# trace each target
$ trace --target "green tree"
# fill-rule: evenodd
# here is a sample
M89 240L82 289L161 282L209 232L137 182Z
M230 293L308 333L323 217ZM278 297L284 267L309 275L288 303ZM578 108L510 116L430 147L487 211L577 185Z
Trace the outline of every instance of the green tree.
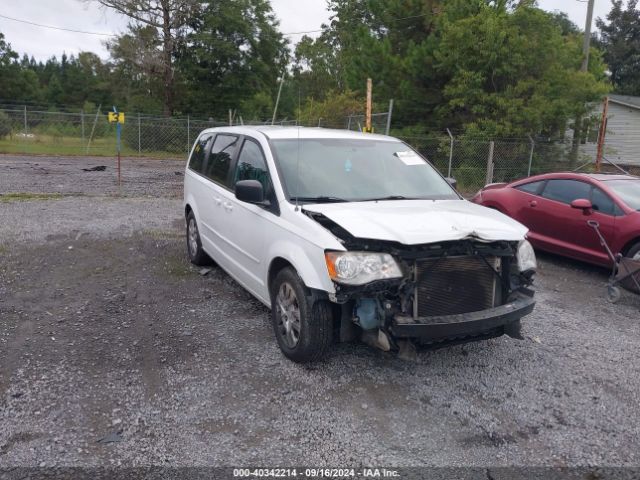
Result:
M180 74L182 110L192 112L206 112L208 116L224 117L229 109L236 110L251 99L260 100L263 109L264 103L256 94L265 93L275 98L278 78L286 69L288 58L287 44L278 30L278 23L272 11L268 0L228 0L224 2L208 2L200 13L191 20L183 48L179 49L177 63ZM250 115L256 112L246 112Z
M4 98L15 102L29 100L39 99L40 94L40 90L37 77L28 70L22 67L18 54L12 49L10 44L5 41L4 35L0 32L0 95Z
M623 0L612 0L612 8L605 20L598 18L596 23L600 33L599 43L604 51L604 59L608 66L611 73L611 80L617 93L630 95L640 95L640 12L637 8L637 0L628 0L626 9L623 9Z
M163 90L163 108L165 115L172 115L174 108L174 83L175 79L174 62L175 53L183 39L187 24L197 13L198 1L194 0L96 0L103 6L114 10L131 19L133 29L139 29L143 27L148 27L156 30L159 41L159 57Z
M139 26L131 25L128 32L110 41L106 45L112 60L112 86L115 96L114 101L122 108L126 108L131 111L155 112L163 111L164 103L163 63L161 46L162 42L157 29L151 26Z
M588 73L579 72L580 44L577 37L563 37L560 30L549 14L536 8L521 6L512 10L486 5L477 14L454 22L444 22L440 46L436 54L438 70L449 78L444 90L446 102L438 109L440 116L451 124L457 124L469 130L497 136L525 135L529 133L553 135L564 131L564 127L572 116L586 113L588 103L599 99L608 90L604 78L604 67L598 55L594 53Z
M335 61L332 67L344 86L362 94L367 76L374 79L374 97L379 103L395 97L394 126L423 131L450 127L491 135L507 136L542 133L562 136L570 118L587 111L587 105L604 94L607 88L601 56L594 50L588 74L579 72L581 56L578 30L562 14L550 14L537 8L532 0L328 0L334 14L320 39L334 52ZM319 79L327 70L321 65Z
M306 97L323 100L329 91L343 90L344 86L338 67L338 62L336 51L324 35L315 40L305 35L295 47L293 62L293 78L297 85Z

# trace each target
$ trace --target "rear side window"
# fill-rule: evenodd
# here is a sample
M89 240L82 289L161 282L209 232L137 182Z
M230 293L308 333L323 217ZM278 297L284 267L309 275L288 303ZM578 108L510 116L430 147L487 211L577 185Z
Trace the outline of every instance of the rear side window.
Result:
M204 169L204 175L214 181L226 185L230 167L231 161L236 149L238 141L238 137L230 135L218 134L215 139L210 153Z
M592 197L591 201L593 206L593 209L601 213L609 215L614 215L616 211L615 205L612 199L604 192L600 189L594 186L592 193Z
M243 180L256 180L261 183L265 192L268 192L270 188L270 181L267 167L265 159L259 145L252 141L246 140L239 155L233 183Z
M583 182L572 180L549 180L546 185L541 195L546 198L568 204L577 199L589 199L591 187L589 184Z
M542 185L545 181L536 181L538 182L534 182L528 183L515 187L516 189L527 193L534 194L538 194Z
M207 146L212 136L211 134L203 134L198 140L193 150L189 164L189 168L199 173L203 173L203 167L206 159L206 155L208 152Z

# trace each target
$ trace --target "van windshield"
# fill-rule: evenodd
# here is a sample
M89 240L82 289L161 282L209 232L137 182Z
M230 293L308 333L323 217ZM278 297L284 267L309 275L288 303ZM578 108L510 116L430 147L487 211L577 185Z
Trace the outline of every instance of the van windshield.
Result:
M404 143L397 141L386 141L347 139L288 139L272 141L278 166L289 201L311 202L328 202L407 199L456 199L460 198L450 185L421 157Z

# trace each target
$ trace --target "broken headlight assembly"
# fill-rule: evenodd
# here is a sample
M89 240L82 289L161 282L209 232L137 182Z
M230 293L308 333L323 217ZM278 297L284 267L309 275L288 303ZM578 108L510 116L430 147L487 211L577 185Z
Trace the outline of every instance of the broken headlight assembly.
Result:
M536 255L532 246L527 240L524 240L519 243L517 253L517 261L519 272L535 271L537 267Z
M325 259L329 275L332 281L343 284L352 285L361 285L378 280L398 278L402 277L402 272L398 264L390 254L384 253L358 252L325 252Z

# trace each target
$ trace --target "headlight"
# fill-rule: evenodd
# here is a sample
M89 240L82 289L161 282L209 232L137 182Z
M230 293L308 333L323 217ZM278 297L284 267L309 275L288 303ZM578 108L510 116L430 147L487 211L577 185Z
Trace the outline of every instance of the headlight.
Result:
M535 253L533 248L531 244L526 240L524 240L519 243L517 255L518 267L520 272L531 270L536 270L537 264Z
M325 258L330 278L334 281L340 283L354 285L362 285L377 280L402 277L402 273L398 265L391 255L384 253L354 252L326 252Z

